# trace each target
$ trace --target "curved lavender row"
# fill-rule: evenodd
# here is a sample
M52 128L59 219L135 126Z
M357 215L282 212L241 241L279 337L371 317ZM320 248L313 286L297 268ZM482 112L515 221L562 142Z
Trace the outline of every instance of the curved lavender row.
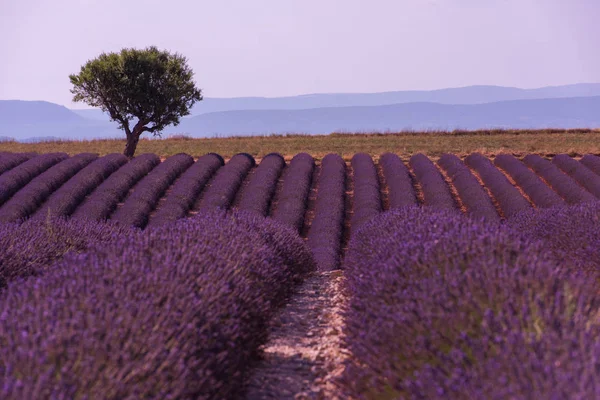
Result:
M188 168L192 165L194 161L192 157L183 153L171 156L155 168L147 175L133 188L133 192L124 201L123 206L117 209L110 219L126 226L134 226L140 228L144 228L147 222L148 216L165 192L174 181L179 176Z
M448 186L440 172L429 158L422 154L417 154L410 157L409 164L413 170L418 182L421 186L424 197L424 206L436 209L457 209L457 205L452 195Z
M195 208L202 210L206 210L214 208L228 209L234 199L237 192L244 179L250 170L255 164L254 158L250 155L246 153L239 153L234 156L226 163L224 167L220 168L214 176L204 194Z
M543 241L546 249L552 252L557 260L565 260L560 267L573 269L577 271L592 272L595 278L600 271L600 202L587 202L569 206L557 206L536 211L520 213L507 222L514 230L529 238Z
M566 204L564 200L523 163L512 155L504 154L499 154L494 161L495 165L505 171L528 196L532 200L536 207L545 208Z
M238 206L240 210L252 211L264 216L268 214L270 202L276 189L277 182L286 164L284 159L279 153L271 153L263 158L260 164L256 169L246 189L243 193Z
M140 179L148 174L154 167L160 163L160 158L154 154L142 154L130 161L111 175L101 184L91 194L75 211L72 216L74 218L83 218L96 221L104 220L108 219L119 202L126 196L129 191Z
M517 188L513 186L503 173L494 166L489 159L478 153L473 153L465 158L465 163L477 172L484 184L490 191L500 206L505 218L509 218L520 212L533 208L528 200L521 194Z
M538 155L531 154L524 157L523 162L536 172L540 176L569 204L575 204L588 201L596 201L595 197L584 189L572 178L563 172L554 164Z
M554 156L552 163L559 167L562 171L570 176L578 183L597 198L600 198L600 176L597 175L591 170L584 165L573 159L566 154L561 154Z
M48 153L33 158L4 173L0 178L0 206L6 202L11 196L37 176L56 164L68 158L67 153Z
M315 164L313 157L306 153L298 153L291 161L284 175L283 185L278 199L278 203L272 213L272 217L277 220L300 231L303 225L305 212Z
M4 154L0 154L0 175L7 171L8 171L28 160L34 157L36 155L33 153L6 153Z
M389 208L393 209L405 206L414 205L418 204L418 202L413 185L409 170L404 164L398 155L391 153L385 153L380 157L379 164L381 166L386 183L389 189Z
M46 171L30 181L24 188L20 190L7 201L0 209L0 222L13 222L27 217L33 214L44 202L49 196L83 168L99 157L93 153L80 153L53 166Z
M406 207L383 214L366 224L351 240L344 264L347 272L346 291L350 299L344 314L346 324L343 339L350 354L339 383L344 392L342 398L480 399L577 398L597 398L597 383L600 378L597 360L600 355L600 324L597 318L597 306L600 301L599 282L583 275L566 273L562 267L570 260L556 260L546 250L544 243L529 240L506 226L488 224L451 212Z
M323 158L318 182L315 209L315 215L308 233L308 243L319 270L324 271L331 271L339 268L341 247L345 210L345 187L346 165L343 159L337 154L328 154Z
M489 221L499 221L500 217L488 194L470 170L457 156L450 154L443 154L438 161L438 165L446 171L457 191L466 209L467 214L475 218L479 219L483 218Z
M595 174L600 175L600 157L590 154L586 154L580 161L580 162L595 173Z
M175 221L186 216L199 194L216 171L224 165L224 160L219 155L213 154L206 154L200 158L180 176L174 184L170 192L166 197L165 202L156 209L156 213L149 218L148 227L155 227L166 223Z
M86 398L227 399L238 398L268 336L269 321L291 288L295 276L314 266L309 251L299 236L290 229L264 217L214 212L142 232L138 231L80 255L68 256L42 276L9 286L0 299L0 337L4 340L0 352L0 398L7 400L47 398Z
M66 253L73 252L79 253L97 244L111 241L116 237L127 233L129 228L120 227L114 224L52 217L48 220L29 220L26 224L6 223L0 224L0 274L0 292L11 281L39 275L47 271L53 263L61 259Z
M381 197L377 172L376 167L370 155L363 153L356 153L351 160L351 164L353 169L354 179L353 213L351 222L352 230L354 231L359 228L362 224L379 214L382 210Z
M84 199L91 192L109 176L128 161L127 157L121 154L110 154L92 162L70 179L49 197L49 199L34 213L33 218L46 218L48 214L55 216L69 216Z

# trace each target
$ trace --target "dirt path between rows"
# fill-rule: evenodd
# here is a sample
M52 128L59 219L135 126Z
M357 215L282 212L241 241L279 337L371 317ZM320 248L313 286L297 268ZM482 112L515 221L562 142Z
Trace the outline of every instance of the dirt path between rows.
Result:
M340 313L344 298L341 288L343 280L342 271L330 272L317 272L307 278L287 304L273 320L269 341L264 348L264 358L258 365L250 380L245 398L249 400L270 399L337 399L332 381L343 371L343 360L347 357L341 346L341 335L342 319Z

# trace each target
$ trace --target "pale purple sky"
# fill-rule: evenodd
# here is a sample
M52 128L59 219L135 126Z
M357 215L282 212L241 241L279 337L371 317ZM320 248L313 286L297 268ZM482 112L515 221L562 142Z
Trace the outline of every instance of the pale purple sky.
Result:
M142 47L154 45L187 55L205 97L269 96L340 92L371 92L456 87L477 84L488 84L528 88L584 82L600 82L600 0L168 0L0 0L0 99L46 100L72 107L68 74L78 72L82 64L104 51L117 51L123 47ZM81 102L74 107L86 108Z

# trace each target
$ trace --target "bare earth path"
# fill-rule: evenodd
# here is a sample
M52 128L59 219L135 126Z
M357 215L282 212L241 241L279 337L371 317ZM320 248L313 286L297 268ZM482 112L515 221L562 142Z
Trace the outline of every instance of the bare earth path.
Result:
M271 399L336 399L332 379L342 371L341 365L346 356L340 346L342 320L340 313L344 298L341 289L343 278L341 270L331 272L316 272L307 278L287 304L273 320L269 341L264 348L264 358L258 365L249 383L246 400Z

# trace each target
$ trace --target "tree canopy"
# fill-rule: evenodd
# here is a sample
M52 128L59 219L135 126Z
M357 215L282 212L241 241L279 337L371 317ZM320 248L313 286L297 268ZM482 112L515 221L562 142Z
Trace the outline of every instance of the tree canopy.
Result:
M193 79L193 72L187 64L187 59L182 55L159 50L155 46L142 49L126 48L117 53L104 53L82 66L80 72L69 76L72 85L73 101L84 102L93 107L97 107L109 114L112 120L119 123L119 128L125 131L127 138L124 154L129 157L133 156L141 134L148 132L158 136L167 125L178 125L181 117L189 114L192 106L198 101L202 100L201 90L197 88Z

